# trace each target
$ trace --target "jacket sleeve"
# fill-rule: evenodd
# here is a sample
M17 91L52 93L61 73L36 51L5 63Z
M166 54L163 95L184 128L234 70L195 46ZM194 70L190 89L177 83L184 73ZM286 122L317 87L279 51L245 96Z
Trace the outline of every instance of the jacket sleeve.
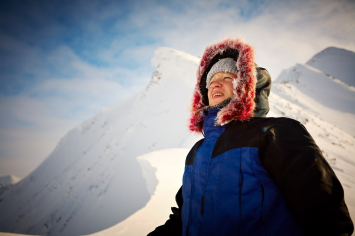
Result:
M182 228L181 211L183 203L182 190L182 186L178 191L175 198L178 206L178 208L174 207L171 208L173 214L170 214L169 218L165 223L164 225L158 226L155 230L148 234L148 236L165 236L169 235L174 236L181 236L182 232Z
M354 229L354 227L344 200L344 191L339 181L334 172L323 156L321 151L303 125L297 121L289 119L285 119L281 122L264 129L263 144L260 150L260 158L265 167L285 197L288 204L295 218L304 228L306 235L351 235Z

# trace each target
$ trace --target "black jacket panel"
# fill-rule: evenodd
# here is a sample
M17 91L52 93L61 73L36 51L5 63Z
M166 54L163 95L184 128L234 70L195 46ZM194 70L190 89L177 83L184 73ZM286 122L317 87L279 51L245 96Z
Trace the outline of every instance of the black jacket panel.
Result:
M185 165L193 165L195 157L196 154L198 149L201 145L203 143L204 139L202 139L198 141L192 148L188 154L186 158Z
M307 235L340 235L343 233L352 233L354 229L349 213L344 201L344 193L341 185L335 174L323 156L321 151L303 125L297 121L285 118L277 118L277 122L267 123L261 135L260 159L271 176L285 197L294 216L304 228Z

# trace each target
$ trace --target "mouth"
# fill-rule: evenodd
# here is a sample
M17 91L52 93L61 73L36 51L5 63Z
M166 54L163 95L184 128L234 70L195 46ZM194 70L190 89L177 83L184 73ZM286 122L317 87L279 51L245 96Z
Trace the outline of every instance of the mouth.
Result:
M221 93L217 93L213 95L212 98L219 97L219 96L223 96L223 94Z

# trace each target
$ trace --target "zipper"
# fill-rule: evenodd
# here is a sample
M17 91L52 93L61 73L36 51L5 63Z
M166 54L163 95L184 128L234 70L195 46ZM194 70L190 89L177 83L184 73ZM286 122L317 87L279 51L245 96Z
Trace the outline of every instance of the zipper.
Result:
M265 192L263 184L260 182L259 182L261 186L262 192L262 197L261 212L261 218L263 223L264 229L267 235L267 232L264 219L263 214L264 200L265 196Z

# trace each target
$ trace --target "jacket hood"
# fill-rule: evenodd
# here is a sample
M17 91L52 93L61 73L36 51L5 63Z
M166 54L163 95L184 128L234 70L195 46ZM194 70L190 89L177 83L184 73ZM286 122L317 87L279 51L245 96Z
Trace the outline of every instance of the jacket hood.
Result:
M230 57L235 60L238 71L236 83L233 83L233 95L230 102L218 112L215 123L217 125L224 125L234 120L247 120L251 117L256 116L265 117L269 110L268 100L271 84L271 78L265 69L257 66L254 61L254 48L243 40L238 38L229 37L206 47L201 59L197 72L197 81L193 95L190 122L189 127L191 131L201 132L203 125L203 108L208 106L208 99L206 85L206 77L208 72L215 63L221 59Z

